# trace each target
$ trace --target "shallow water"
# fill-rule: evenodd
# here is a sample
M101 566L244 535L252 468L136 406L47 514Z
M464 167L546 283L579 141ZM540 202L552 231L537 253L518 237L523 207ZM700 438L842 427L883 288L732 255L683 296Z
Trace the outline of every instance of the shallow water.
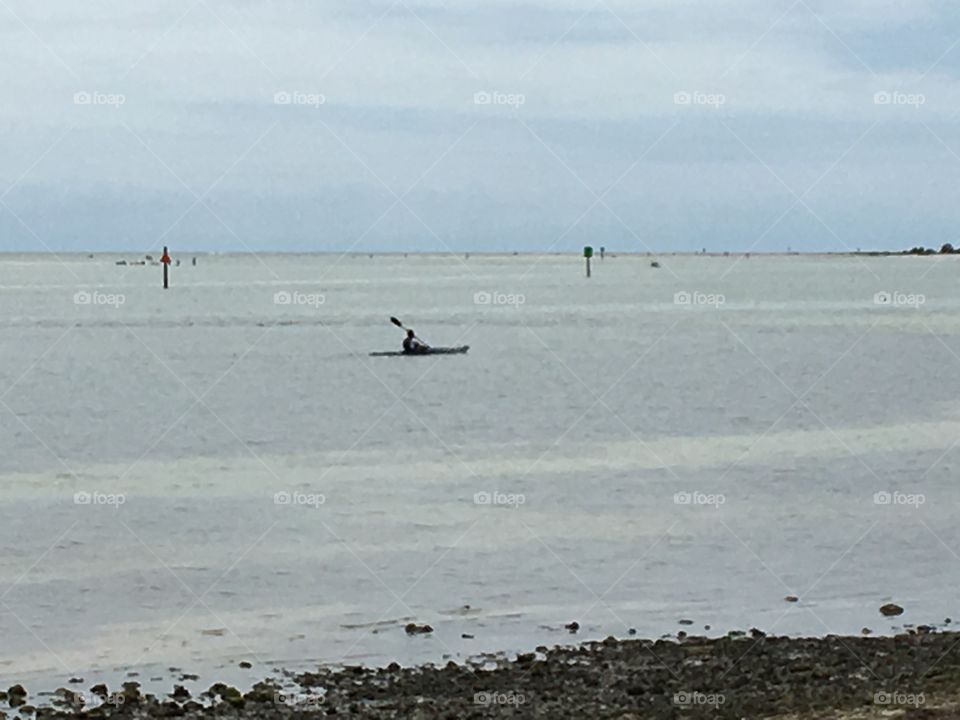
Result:
M888 632L901 623L939 622L959 612L951 591L960 577L955 444L960 438L960 294L956 258L664 257L656 270L646 257L607 257L587 282L579 258L513 256L205 256L172 270L172 290L159 289L160 268L115 266L116 256L5 256L0 260L0 683L29 679L52 688L73 676L115 682L130 668L169 687L173 666L201 676L199 683L257 680L275 666L300 667L315 663L410 663L627 633L650 636L711 626L710 635L752 626L790 634ZM468 356L370 359L369 351L396 349L403 335L387 321L391 313L412 324L429 343L473 346ZM882 619L876 609L891 598L908 609L903 618ZM401 627L410 620L434 626L432 636L408 637ZM713 305L677 305L681 291ZM278 291L307 304L276 304ZM562 630L573 619L583 627L576 637ZM894 294L894 304L876 304L876 293ZM75 304L76 292L90 293L91 304Z

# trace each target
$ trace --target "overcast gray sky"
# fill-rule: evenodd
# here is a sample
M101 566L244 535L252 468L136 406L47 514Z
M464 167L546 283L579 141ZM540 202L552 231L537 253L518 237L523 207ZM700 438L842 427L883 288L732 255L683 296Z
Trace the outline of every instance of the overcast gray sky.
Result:
M144 3L115 0L0 0L0 52L3 56L0 151L0 250L95 250L158 247L205 250L571 250L588 243L623 250L834 250L956 243L958 226L960 14L948 0L334 0L168 0Z

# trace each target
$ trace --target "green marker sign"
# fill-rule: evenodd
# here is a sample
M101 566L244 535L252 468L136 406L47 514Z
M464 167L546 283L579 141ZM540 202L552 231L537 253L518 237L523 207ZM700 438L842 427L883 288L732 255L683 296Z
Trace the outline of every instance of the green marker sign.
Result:
M589 258L593 257L593 248L590 246L585 246L584 249L583 253L584 257L589 259Z

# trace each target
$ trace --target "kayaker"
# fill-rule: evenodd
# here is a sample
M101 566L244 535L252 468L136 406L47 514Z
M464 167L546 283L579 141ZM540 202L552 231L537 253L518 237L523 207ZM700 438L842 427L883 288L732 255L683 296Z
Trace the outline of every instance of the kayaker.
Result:
M428 346L419 340L416 336L414 330L408 328L407 334L403 342L403 351L406 353L423 353L430 349Z

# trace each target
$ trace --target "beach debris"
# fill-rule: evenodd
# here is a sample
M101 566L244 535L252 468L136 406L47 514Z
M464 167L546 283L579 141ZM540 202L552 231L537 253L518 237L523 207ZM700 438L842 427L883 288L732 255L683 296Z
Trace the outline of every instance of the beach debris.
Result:
M410 622L405 627L405 632L409 635L424 634L433 633L433 629L429 624L420 625Z
M872 630L870 628L864 627L861 630L861 634L865 636L872 634Z
M653 268L659 268L660 266L659 262L655 261L653 261L650 266Z
M893 603L887 603L879 608L879 612L886 617L898 616L903 614L904 610L902 607Z
M201 630L201 634L207 636L213 636L220 637L226 634L226 628L215 628L213 629L207 629Z
M788 595L784 597L785 602L795 603L799 601L798 597L794 595Z
M692 625L694 624L692 620L686 619L679 619L678 624L687 626Z
M474 639L475 636L471 634L463 633L461 635L462 640L463 639Z
M580 625L577 621L573 621L564 626L570 633L576 633L580 629Z

